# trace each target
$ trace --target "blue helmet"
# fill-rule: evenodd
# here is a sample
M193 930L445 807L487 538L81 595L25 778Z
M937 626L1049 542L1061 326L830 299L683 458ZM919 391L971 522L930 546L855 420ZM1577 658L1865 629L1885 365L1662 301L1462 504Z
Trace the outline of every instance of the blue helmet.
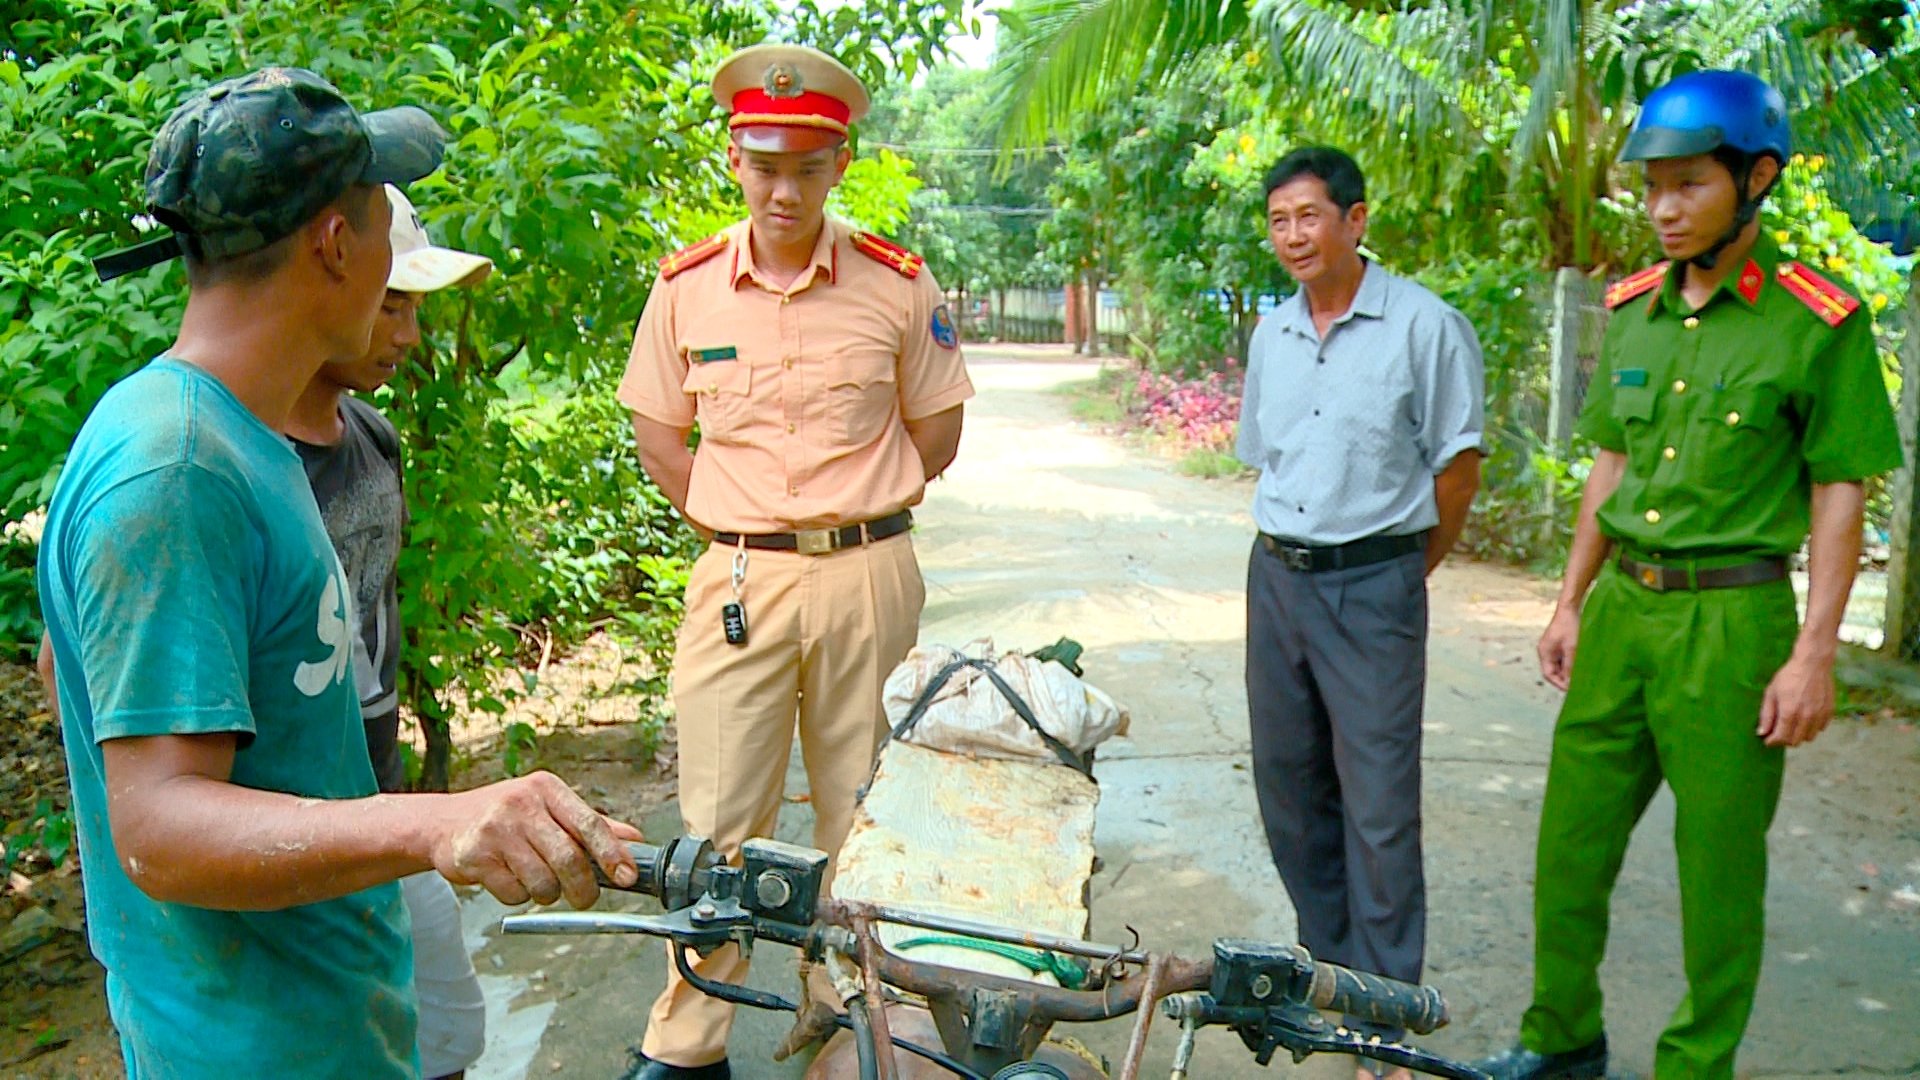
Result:
M1784 165L1789 158L1791 141L1785 100L1780 93L1764 81L1743 71L1698 71L1678 76L1648 95L1619 158L1625 162L1692 156L1725 147L1756 157L1770 153Z

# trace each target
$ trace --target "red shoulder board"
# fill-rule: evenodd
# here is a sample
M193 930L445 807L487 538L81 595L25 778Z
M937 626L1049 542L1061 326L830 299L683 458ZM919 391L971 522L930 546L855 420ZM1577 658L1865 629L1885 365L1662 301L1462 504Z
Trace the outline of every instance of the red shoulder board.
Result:
M1817 274L1800 262L1791 261L1781 264L1777 269L1777 277L1784 287L1831 327L1836 327L1860 306L1860 301L1843 289Z
M669 280L686 269L699 264L726 250L730 242L727 234L723 232L711 236L704 240L659 259L660 280Z
M1661 262L1630 275L1609 287L1604 296L1604 305L1611 310L1660 286L1670 265L1670 262Z
M924 259L918 255L867 232L853 232L850 237L853 246L862 253L889 267L909 279L916 278L924 267Z

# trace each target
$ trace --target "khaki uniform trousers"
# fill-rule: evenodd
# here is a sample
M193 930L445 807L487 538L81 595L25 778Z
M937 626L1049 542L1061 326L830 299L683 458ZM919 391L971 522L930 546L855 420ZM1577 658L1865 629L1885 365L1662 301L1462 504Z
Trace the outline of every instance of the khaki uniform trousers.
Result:
M915 643L926 592L908 533L826 555L750 549L741 598L748 622L748 643L737 647L724 641L721 607L733 599L730 574L735 549L714 546L698 558L690 575L672 682L677 718L680 808L686 831L708 837L736 863L744 840L773 835L797 721L815 818L813 846L836 854L851 824L856 792L887 729L881 703L883 682ZM652 1007L642 1049L649 1058L682 1067L698 1067L724 1058L734 1007L703 995L680 977L669 956L667 987ZM689 950L688 959L705 979L744 982L749 964L730 944L701 960Z

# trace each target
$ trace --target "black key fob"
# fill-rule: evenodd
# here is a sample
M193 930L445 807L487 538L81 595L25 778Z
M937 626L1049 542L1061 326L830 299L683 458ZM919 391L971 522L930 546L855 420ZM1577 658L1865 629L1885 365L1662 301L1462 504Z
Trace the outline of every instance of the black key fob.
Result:
M743 605L737 601L731 601L722 606L722 616L725 639L728 644L738 646L747 644L747 622Z

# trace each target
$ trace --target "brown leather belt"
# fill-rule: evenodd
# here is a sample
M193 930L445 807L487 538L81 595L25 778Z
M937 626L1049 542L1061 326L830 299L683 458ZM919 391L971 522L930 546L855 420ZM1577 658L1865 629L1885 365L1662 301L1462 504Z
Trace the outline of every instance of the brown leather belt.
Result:
M1427 533L1423 531L1414 534L1378 535L1336 545L1309 545L1264 533L1259 536L1263 548L1291 570L1311 573L1359 567L1377 563L1425 549Z
M822 555L899 535L911 529L913 520L910 511L903 510L871 521L832 528L798 531L789 533L749 534L744 535L744 546L750 549L795 551L808 555ZM718 546L739 546L743 540L742 534L719 532L714 535L714 544Z
M1703 569L1646 562L1622 554L1618 560L1621 570L1641 586L1654 591L1694 591L1745 586L1780 581L1788 576L1787 560L1781 558L1766 559L1731 566Z

